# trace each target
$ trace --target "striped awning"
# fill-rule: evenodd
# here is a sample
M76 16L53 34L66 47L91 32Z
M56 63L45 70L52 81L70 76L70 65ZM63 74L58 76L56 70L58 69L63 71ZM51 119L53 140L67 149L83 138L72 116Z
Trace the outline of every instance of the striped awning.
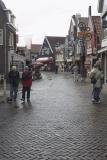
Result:
M101 48L101 49L97 51L98 53L99 54L107 51L107 47L103 47L105 48Z

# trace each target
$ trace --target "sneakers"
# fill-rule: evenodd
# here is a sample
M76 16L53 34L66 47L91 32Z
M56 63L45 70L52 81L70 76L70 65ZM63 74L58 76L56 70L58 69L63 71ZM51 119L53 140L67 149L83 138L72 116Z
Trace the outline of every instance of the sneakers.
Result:
M25 102L25 99L23 98L22 97L21 101Z
M100 104L102 102L100 100L96 103Z
M11 99L7 102L12 103L12 100Z
M30 99L27 99L27 102L30 102Z
M8 97L7 100L7 102L11 103L12 102L12 98Z
M102 102L100 100L96 101L96 100L92 98L92 103L99 104Z
M95 100L96 99L92 98L92 102L95 102Z
M16 98L14 98L14 102L16 102Z
M25 99L22 98L21 101L25 102ZM27 99L27 102L30 102L30 99Z

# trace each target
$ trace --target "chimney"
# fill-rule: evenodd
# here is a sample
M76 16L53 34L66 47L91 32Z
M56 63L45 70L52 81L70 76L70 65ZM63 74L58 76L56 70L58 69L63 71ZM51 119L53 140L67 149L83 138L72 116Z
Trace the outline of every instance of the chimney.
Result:
M81 14L80 13L76 13L76 17L77 19L81 17Z
M89 16L91 16L91 6L89 6L88 13Z

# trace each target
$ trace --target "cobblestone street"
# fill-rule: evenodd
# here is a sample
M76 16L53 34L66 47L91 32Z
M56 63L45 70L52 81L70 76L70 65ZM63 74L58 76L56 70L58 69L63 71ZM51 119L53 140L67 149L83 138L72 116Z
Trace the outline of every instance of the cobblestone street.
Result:
M52 73L43 73L43 79L35 81L33 83L31 94L31 102L29 105L26 101L23 105L20 100L21 96L19 91L18 103L17 101L18 108L16 108L14 104L0 104L0 160L107 160L107 102L105 93L102 94L103 99L101 103L96 105L91 103L91 88L89 82L83 83L79 82L74 84L71 73L60 74L56 75Z

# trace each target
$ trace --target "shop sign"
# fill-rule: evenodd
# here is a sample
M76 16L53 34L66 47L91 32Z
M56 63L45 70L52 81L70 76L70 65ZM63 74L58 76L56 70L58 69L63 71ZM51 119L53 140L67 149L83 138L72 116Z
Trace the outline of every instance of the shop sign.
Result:
M88 48L87 51L87 55L92 54L92 48Z
M85 38L89 37L91 40L91 33L87 31L83 31L85 32L78 32L77 34L78 38L82 39Z

